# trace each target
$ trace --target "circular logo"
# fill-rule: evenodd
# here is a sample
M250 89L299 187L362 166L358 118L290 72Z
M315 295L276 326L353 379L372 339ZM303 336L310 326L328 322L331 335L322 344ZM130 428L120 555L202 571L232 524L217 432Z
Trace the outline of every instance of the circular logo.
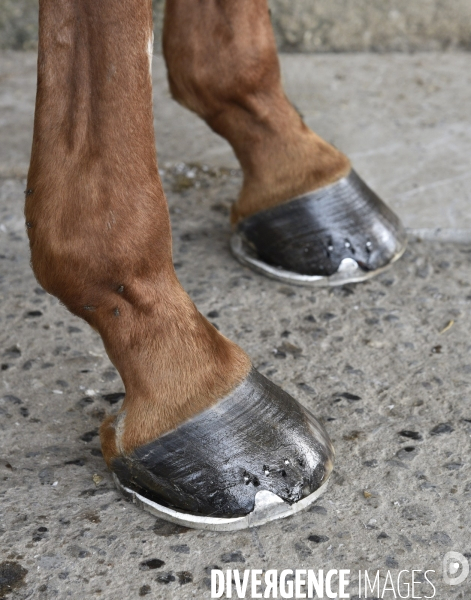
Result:
M449 585L459 585L465 581L469 574L469 563L466 557L460 553L452 551L450 551L443 557L443 578L445 583Z

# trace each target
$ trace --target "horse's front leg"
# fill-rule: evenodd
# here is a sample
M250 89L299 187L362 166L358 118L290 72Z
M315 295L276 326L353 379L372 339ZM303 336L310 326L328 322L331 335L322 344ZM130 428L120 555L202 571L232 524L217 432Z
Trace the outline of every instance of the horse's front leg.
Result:
M166 515L173 510L182 522L213 527L242 527L258 521L249 515L255 511L261 520L292 513L295 503L312 501L332 469L332 448L321 427L295 401L256 372L244 351L223 336L199 313L177 280L172 262L170 225L167 206L158 172L154 142L150 69L152 25L150 1L41 0L37 98L33 146L25 210L34 272L42 286L101 334L107 353L123 379L127 396L118 415L103 422L101 436L104 457L123 489L140 496L143 502ZM263 490L261 508L257 513L256 496ZM279 497L285 502L280 514Z

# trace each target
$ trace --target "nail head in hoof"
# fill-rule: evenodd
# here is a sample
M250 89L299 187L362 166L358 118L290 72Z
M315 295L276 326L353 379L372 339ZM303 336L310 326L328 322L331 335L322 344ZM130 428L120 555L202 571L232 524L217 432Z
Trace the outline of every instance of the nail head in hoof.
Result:
M351 171L349 175L335 183L244 219L239 225L231 240L231 248L236 258L245 265L272 278L295 284L320 286L339 285L366 280L385 270L403 254L407 240L405 231L399 219L361 179L355 172Z
M158 439L135 450L130 455L117 457L111 463L116 485L124 495L143 508L162 518L177 524L195 528L227 531L260 525L269 521L294 514L310 505L324 490L333 466L333 447L323 427L312 415L290 396L253 369L248 376L233 392L213 406Z

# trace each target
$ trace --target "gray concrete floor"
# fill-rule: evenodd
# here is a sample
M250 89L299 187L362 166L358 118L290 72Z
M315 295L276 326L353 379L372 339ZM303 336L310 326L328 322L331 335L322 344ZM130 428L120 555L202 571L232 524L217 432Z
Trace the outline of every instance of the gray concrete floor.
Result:
M236 165L225 143L168 99L161 59L156 56L156 126L161 164L174 232L175 265L181 281L201 311L249 353L258 369L312 409L324 421L338 451L336 468L326 495L307 513L251 531L221 534L182 529L162 522L120 499L101 457L97 429L104 415L119 409L106 394L123 391L121 381L108 360L98 337L38 287L30 270L22 208L34 99L34 55L7 53L0 57L0 364L0 513L0 595L15 599L84 598L209 598L208 577L212 565L227 568L295 569L351 569L354 583L359 569L397 574L400 569L433 569L432 579L442 600L470 598L471 584L447 587L441 577L441 559L449 549L471 556L469 517L471 495L470 448L471 424L470 373L471 244L442 241L448 237L463 242L471 229L469 198L471 132L468 93L470 88L469 57L461 54L400 56L286 56L282 58L287 91L312 127L350 154L358 171L386 198L413 230L447 230L446 235L423 241L414 236L405 255L390 271L367 283L329 290L288 287L259 276L235 262L228 251L228 212L240 184L240 172L217 168ZM184 166L183 162L209 163L214 168ZM164 561L159 568L149 568L149 559ZM431 589L423 585L421 596L430 595Z

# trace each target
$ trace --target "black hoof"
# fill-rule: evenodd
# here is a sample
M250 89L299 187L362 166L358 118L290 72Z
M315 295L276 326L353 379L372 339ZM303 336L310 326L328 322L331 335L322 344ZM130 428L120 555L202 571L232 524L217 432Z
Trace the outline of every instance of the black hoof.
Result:
M353 170L348 176L330 185L249 217L240 223L231 241L231 247L236 257L243 263L273 278L300 284L335 285L367 279L382 271L400 257L405 249L407 240L405 231L399 219L359 177Z
M228 396L171 432L125 456L114 459L111 465L119 488L146 508L165 519L189 526L211 529L237 529L259 524L294 513L308 505L319 495L333 467L333 449L325 430L315 418L289 395L253 369L246 379Z

